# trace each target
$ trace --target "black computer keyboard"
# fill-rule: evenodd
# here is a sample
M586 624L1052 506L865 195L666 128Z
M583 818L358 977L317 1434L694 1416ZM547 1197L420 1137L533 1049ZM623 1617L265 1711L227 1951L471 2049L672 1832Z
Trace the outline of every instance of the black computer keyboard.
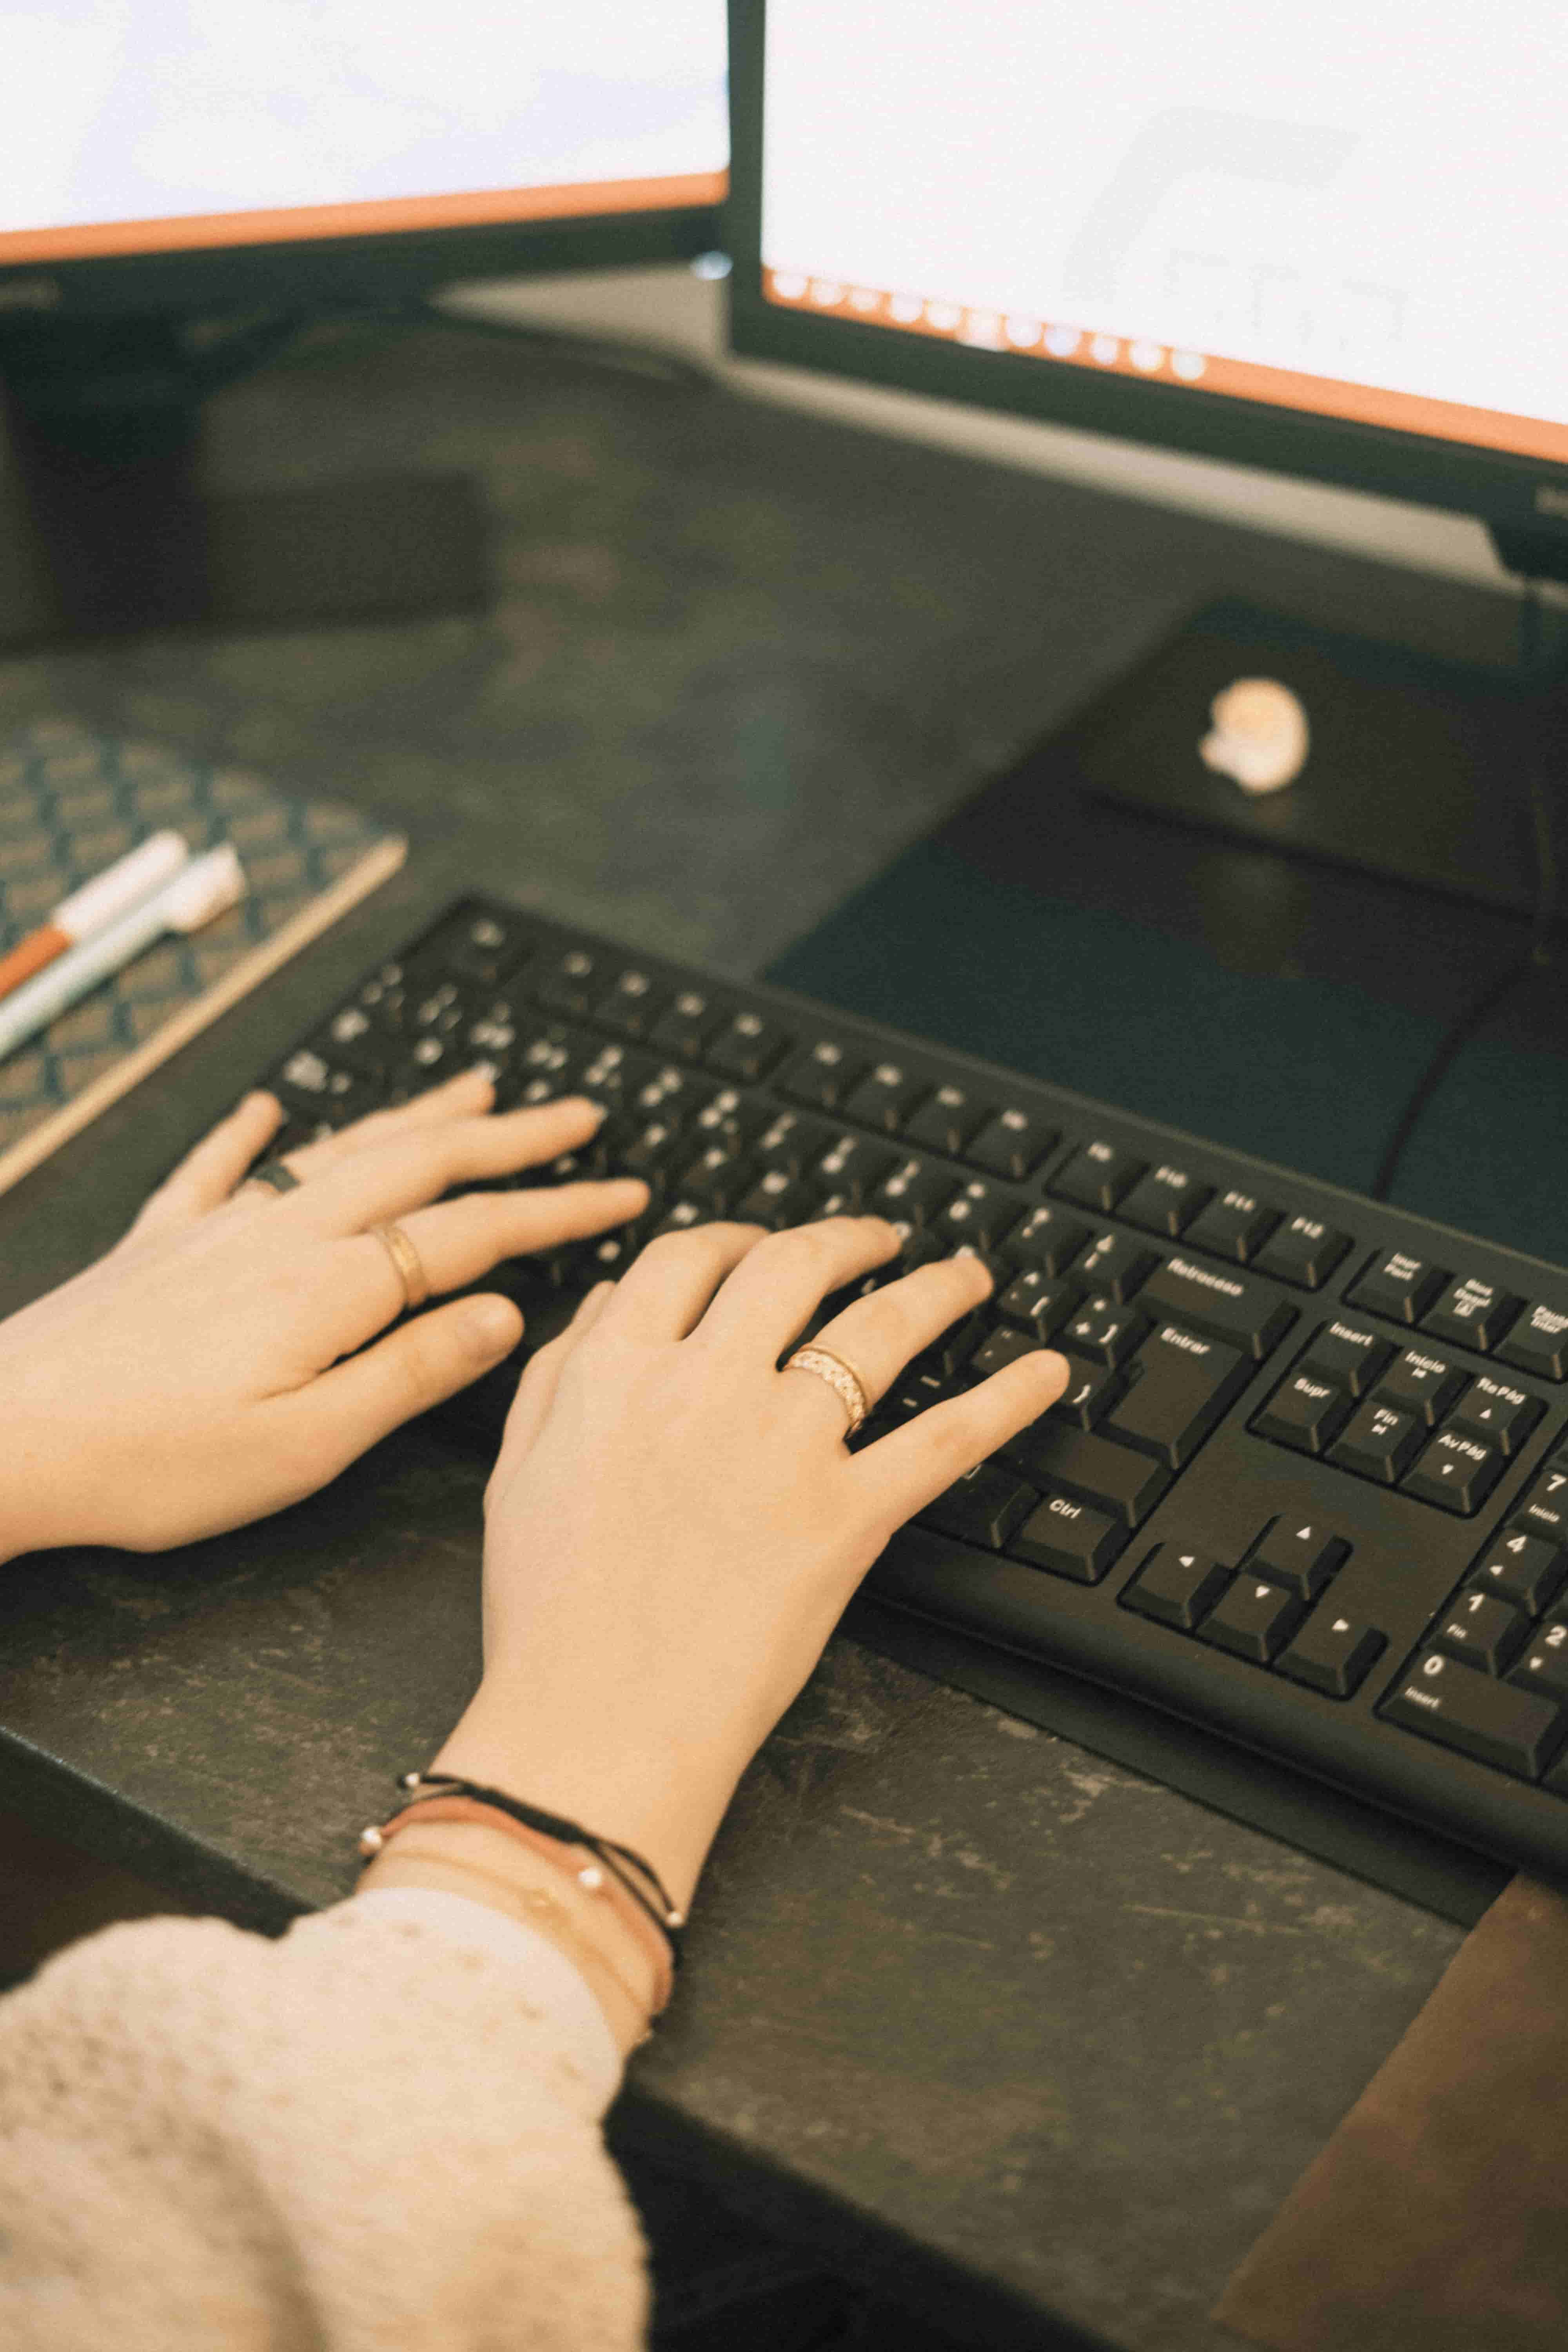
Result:
M505 1265L479 1286L507 1289L526 1313L524 1352L558 1330L590 1284L622 1270L652 1234L724 1216L783 1227L833 1213L875 1211L900 1226L904 1255L866 1286L963 1246L981 1251L994 1271L994 1297L909 1367L855 1441L861 1445L1037 1344L1062 1349L1073 1374L1061 1402L901 1530L871 1574L881 1601L1128 1693L1489 1853L1549 1872L1568 1868L1568 1272L776 990L718 981L475 896L374 971L264 1077L289 1112L278 1151L482 1060L495 1072L499 1108L585 1093L611 1113L589 1147L520 1181L636 1172L653 1192L637 1226ZM479 1434L498 1435L521 1359L469 1389L456 1408Z

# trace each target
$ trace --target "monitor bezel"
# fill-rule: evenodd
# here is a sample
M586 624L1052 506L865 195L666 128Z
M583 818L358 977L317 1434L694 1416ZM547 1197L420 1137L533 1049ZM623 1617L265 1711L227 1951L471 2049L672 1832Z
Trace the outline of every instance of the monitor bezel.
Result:
M1527 458L1383 426L1313 415L1224 394L1120 375L1092 375L1069 363L984 350L770 302L762 287L762 208L766 0L730 0L731 176L728 217L731 347L739 354L995 409L1088 432L1471 515L1489 526L1559 544L1568 556L1568 464Z
M0 334L8 320L155 316L197 317L268 310L317 312L398 305L454 283L690 260L722 244L722 207L686 205L648 211L454 226L26 263L0 264Z

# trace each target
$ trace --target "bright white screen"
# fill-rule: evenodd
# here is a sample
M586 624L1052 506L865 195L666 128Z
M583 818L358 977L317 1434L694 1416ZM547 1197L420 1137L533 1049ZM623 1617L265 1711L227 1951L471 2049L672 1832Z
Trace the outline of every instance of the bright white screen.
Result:
M426 199L600 182L666 182L725 172L728 156L724 0L53 0L0 11L0 260L16 233Z
M1310 8L1259 6L1257 0L773 0L768 10L763 250L773 299L845 310L880 323L1046 353L1051 328L1059 356L1435 431L1440 404L1455 437L1508 441L1507 431L1464 428L1460 409L1568 425L1568 226L1562 95L1568 79L1568 12L1559 0L1498 0L1483 19L1468 8L1412 10L1405 0L1319 0ZM1390 396L1359 402L1337 384Z

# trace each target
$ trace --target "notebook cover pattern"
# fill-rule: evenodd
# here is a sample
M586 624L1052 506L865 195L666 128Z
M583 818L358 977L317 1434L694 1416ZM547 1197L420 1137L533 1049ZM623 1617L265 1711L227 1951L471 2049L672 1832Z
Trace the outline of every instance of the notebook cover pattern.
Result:
M45 920L57 903L153 833L170 826L183 835L194 856L227 840L239 854L249 888L239 904L195 934L166 936L0 1062L0 1190L19 1176L402 864L406 845L362 814L339 804L287 797L257 778L172 751L100 733L69 719L43 721L0 742L0 954Z

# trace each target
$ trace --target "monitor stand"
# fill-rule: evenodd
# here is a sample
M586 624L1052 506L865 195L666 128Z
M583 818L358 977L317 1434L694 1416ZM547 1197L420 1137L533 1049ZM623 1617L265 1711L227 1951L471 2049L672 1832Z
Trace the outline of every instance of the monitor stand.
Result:
M1363 636L1335 634L1236 599L1208 604L1103 696L1071 729L1077 776L1096 798L1228 840L1354 868L1516 912L1531 913L1542 886L1528 781L1531 762L1556 811L1568 804L1568 686L1562 668L1531 675L1442 660ZM1291 688L1307 710L1310 743L1305 767L1291 784L1257 796L1205 765L1198 754L1214 697L1240 677L1273 677Z
M7 323L0 339L0 376L10 448L0 454L0 649L10 651L160 630L229 630L412 617L482 608L489 597L484 523L475 485L462 474L364 475L319 485L238 494L208 493L200 487L202 392L173 321Z

